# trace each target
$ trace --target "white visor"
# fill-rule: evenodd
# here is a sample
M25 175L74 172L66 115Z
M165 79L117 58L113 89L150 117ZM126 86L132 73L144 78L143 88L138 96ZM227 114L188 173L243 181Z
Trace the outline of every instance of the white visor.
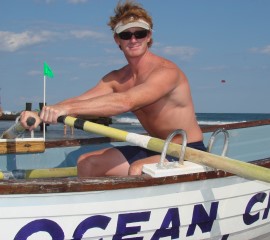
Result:
M114 29L114 33L117 33L118 34L126 30L127 29L134 27L138 27L143 28L147 30L150 30L151 29L149 24L145 21L141 19L139 19L139 20L127 23L128 24L124 24L122 21L117 24Z

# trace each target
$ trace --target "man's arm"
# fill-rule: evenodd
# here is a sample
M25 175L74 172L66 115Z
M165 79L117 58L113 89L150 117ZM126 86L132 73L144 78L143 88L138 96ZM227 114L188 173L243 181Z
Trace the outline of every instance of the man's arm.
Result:
M164 97L178 85L179 81L179 72L175 69L168 69L166 68L155 72L141 83L140 83L126 91L122 92L113 92L113 88L104 83L98 84L95 88L90 90L78 97L70 99L55 105L42 107L43 109L40 116L43 121L47 123L56 123L59 116L64 115L83 115L102 116L107 117L117 115L126 112L136 110L154 103Z

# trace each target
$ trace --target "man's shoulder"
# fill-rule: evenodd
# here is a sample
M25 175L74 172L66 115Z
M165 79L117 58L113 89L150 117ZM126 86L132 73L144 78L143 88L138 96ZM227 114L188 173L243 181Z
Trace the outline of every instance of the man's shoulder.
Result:
M184 80L186 80L186 77L184 73L178 65L170 60L167 59L162 57L158 57L154 64L154 66L151 71L151 72L148 76L149 79L155 79L155 82L158 78L161 81L165 80L163 79L166 78L168 83L170 80L174 82L178 82Z
M164 57L156 55L152 53L152 58L151 60L153 64L154 62L155 68L156 69L161 69L176 70L180 70L179 66L177 64L170 60Z
M153 74L156 73L160 74L160 73L177 75L181 74L182 71L181 70L175 63L169 60L164 58L160 58L160 60L155 66L153 69Z

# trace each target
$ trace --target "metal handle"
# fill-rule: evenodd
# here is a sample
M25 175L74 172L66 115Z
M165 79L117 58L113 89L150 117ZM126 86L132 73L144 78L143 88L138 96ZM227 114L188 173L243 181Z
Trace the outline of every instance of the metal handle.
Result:
M227 130L223 128L220 128L218 129L214 132L212 134L209 140L207 150L209 152L211 152L212 148L213 145L217 135L220 133L223 133L224 135L224 141L223 150L221 156L226 156L228 148L229 140L229 134Z
M179 164L183 165L185 152L187 143L187 135L185 131L181 129L178 129L169 135L165 142L161 155L160 162L158 163L158 167L163 168L164 168L165 157L166 157L167 152L169 144L175 135L179 134L182 135L182 145L180 154L179 159Z

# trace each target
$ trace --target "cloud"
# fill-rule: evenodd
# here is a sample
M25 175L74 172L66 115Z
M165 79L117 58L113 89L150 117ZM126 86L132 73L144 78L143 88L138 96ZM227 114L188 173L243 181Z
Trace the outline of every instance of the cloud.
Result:
M34 0L34 2L40 3L51 4L57 1L58 0Z
M251 48L250 51L254 53L267 54L269 54L270 56L270 45L267 45L267 46L260 48Z
M101 39L105 38L105 35L101 33L92 31L90 30L75 30L70 32L71 34L72 35L77 38L82 39L86 38Z
M192 47L182 46L166 46L161 49L162 53L171 56L176 56L183 60L190 60L198 51L198 49Z
M19 33L10 32L6 31L0 31L0 51L6 51L13 52L21 48L37 44L48 41L57 34L54 33L49 31L42 31L38 32L26 31Z
M47 31L25 31L20 33L4 31L0 31L0 51L14 52L23 48L34 45L50 41L53 41L58 39L65 40L74 38L79 39L86 39L84 38L93 39L106 40L109 38L105 34L88 30L75 30L67 32L58 31Z
M66 2L73 4L79 4L88 2L90 0L69 0Z

